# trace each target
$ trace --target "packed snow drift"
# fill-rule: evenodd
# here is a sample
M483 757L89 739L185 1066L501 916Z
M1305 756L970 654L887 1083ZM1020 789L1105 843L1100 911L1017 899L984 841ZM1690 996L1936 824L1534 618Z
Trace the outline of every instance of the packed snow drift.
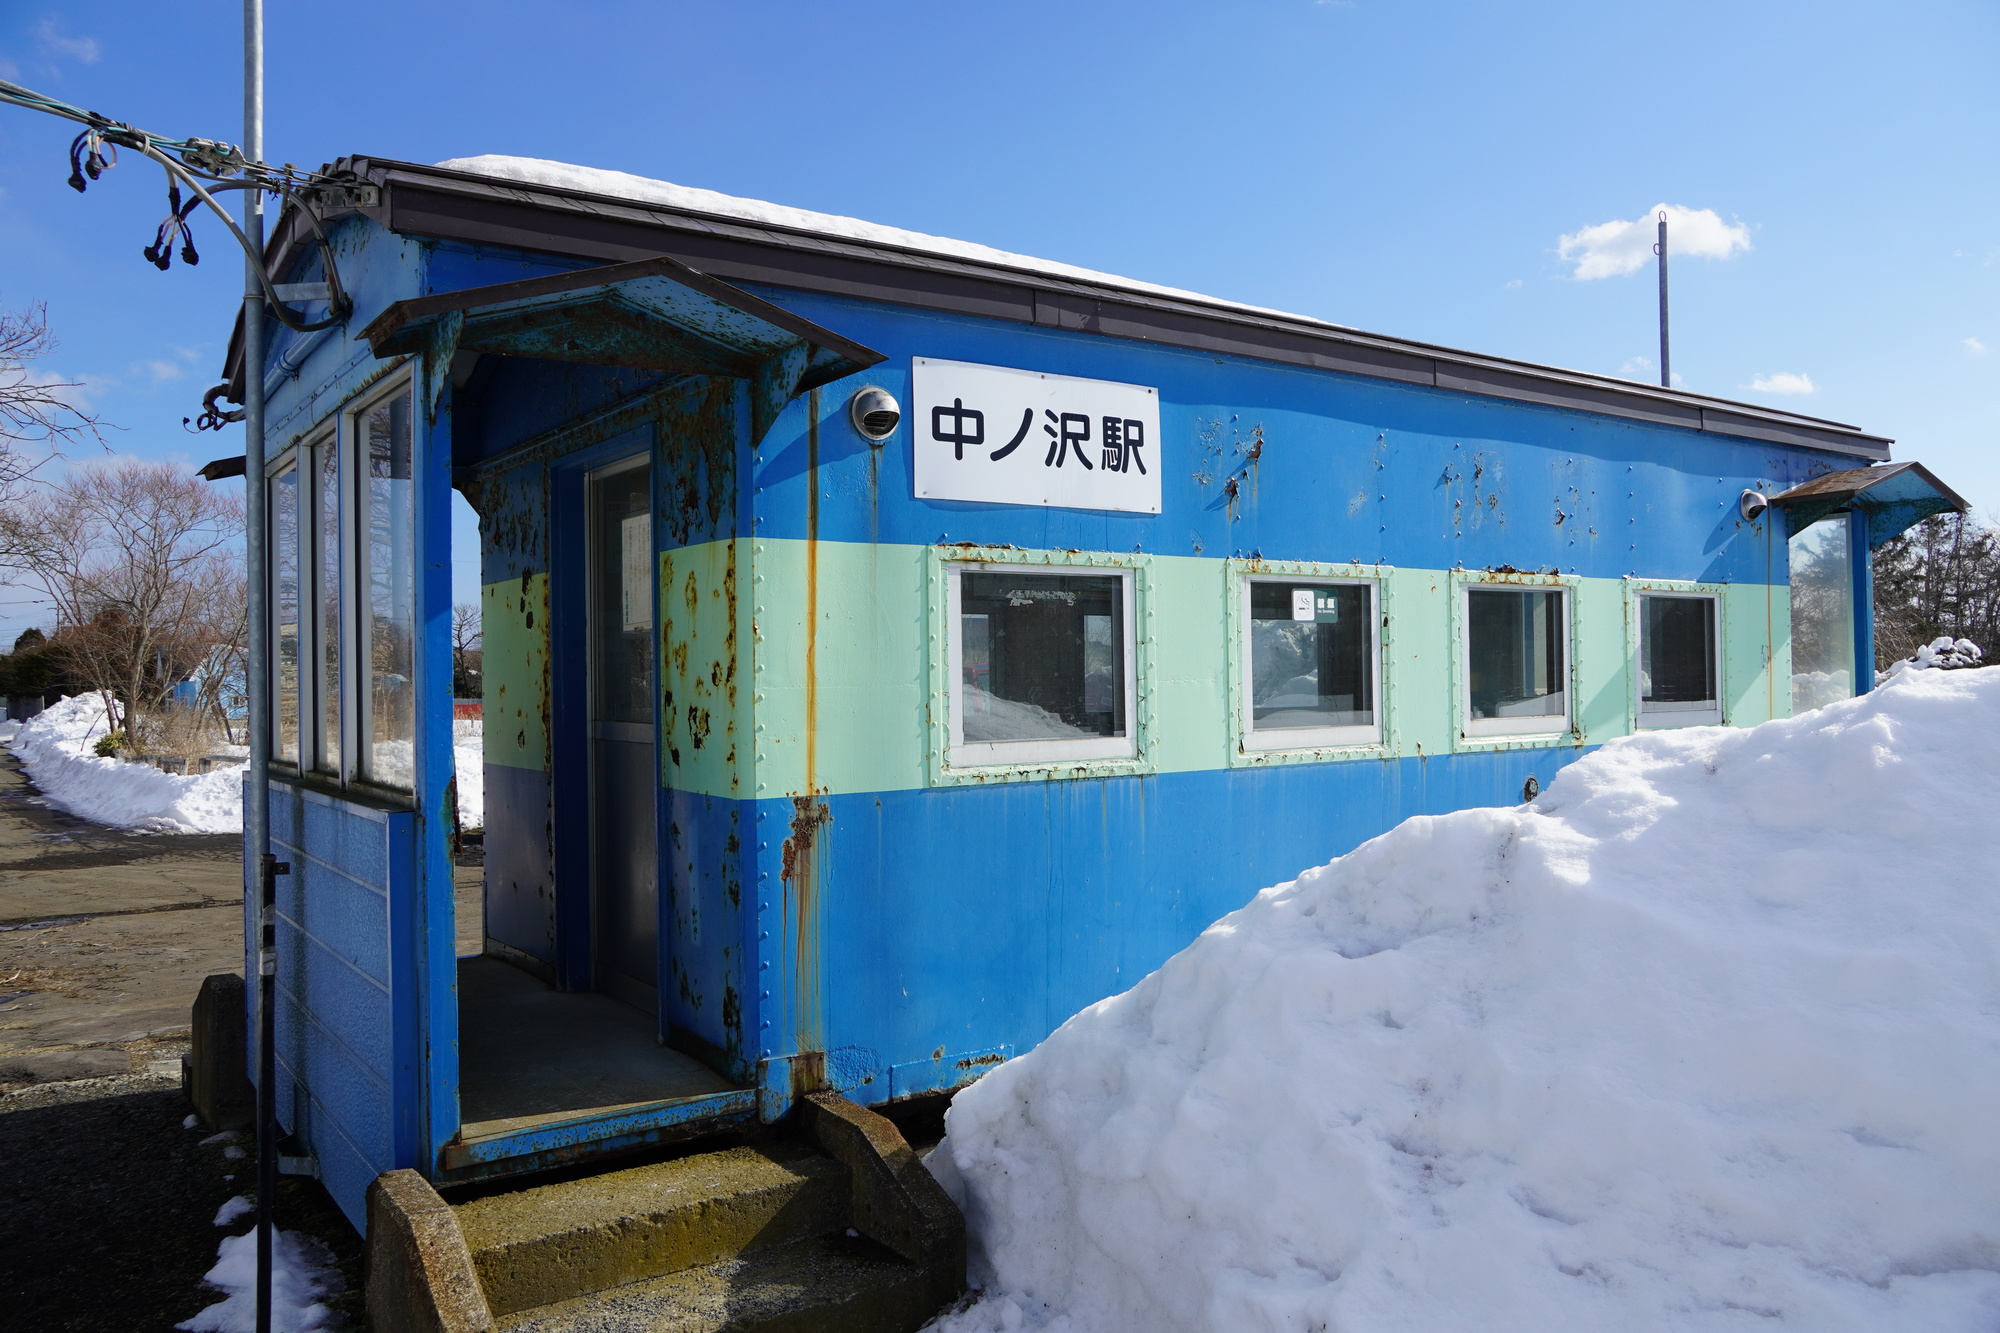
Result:
M315 1333L335 1327L339 1320L323 1301L341 1294L346 1287L327 1244L303 1232L279 1230L273 1235L272 1328L275 1333ZM173 1327L186 1333L256 1333L256 1233L255 1227L241 1235L225 1237L220 1243L218 1261L205 1275L204 1282L225 1294L223 1299ZM244 1199L231 1200L245 1205L235 1216L255 1210ZM218 1216L217 1225L230 1225Z
M1129 992L1098 1003L958 1097L933 1166L966 1204L982 1301L937 1328L1105 1333L1466 1330L1992 1329L2000 1325L2000 863L2000 670L1907 670L1871 695L1751 729L1698 728L1618 740L1570 765L1534 804L1415 818L1332 863L1262 893Z
M103 700L92 694L64 699L22 724L5 723L0 738L17 757L45 800L66 812L116 827L190 833L240 832L241 827L243 764L198 775L172 775L146 764L96 756L95 747L108 730ZM460 821L464 829L483 829L483 739L479 720L461 720L454 722L454 756L457 768Z
M94 747L108 733L106 711L101 697L89 694L64 699L24 723L7 743L43 797L53 805L75 815L119 827L193 833L235 832L241 829L242 764L198 775L172 775L146 764L96 756Z

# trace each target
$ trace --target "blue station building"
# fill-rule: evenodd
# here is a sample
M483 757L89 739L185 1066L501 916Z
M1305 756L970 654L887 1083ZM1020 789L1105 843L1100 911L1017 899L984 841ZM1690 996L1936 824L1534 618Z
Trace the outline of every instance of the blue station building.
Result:
M1591 746L1650 727L1758 724L1872 685L1869 550L1958 498L1876 434L1783 411L1412 342L972 246L608 173L505 158L425 166L357 156L335 165L352 184L318 216L286 213L267 252L271 278L297 293L336 280L353 312L319 333L269 328L265 365L228 367L266 385L276 730L270 820L283 877L278 955L279 1113L356 1224L378 1173L411 1166L441 1185L492 1179L777 1120L817 1088L875 1107L945 1094L1038 1042L1075 1010L1129 986L1246 899L1417 814L1521 801ZM463 864L453 740L451 534L454 490L479 514L485 678L483 868Z

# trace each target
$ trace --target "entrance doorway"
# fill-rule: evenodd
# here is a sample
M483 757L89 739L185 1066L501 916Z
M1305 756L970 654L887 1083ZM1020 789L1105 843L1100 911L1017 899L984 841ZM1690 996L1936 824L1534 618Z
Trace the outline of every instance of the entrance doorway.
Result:
M643 455L593 471L586 478L587 603L585 628L589 742L590 880L594 987L652 1015L658 1012L658 898L656 824L658 781L654 728L654 567L649 464Z
M574 1158L582 1143L626 1146L679 1132L670 1128L722 1110L737 1116L755 1098L695 1058L661 1043L658 835L662 786L656 751L656 584L649 433L608 442L556 469L549 493L552 537L547 613L551 618L549 785L555 876L550 918L553 965L505 946L459 965L460 1137L444 1154L446 1173L493 1174Z

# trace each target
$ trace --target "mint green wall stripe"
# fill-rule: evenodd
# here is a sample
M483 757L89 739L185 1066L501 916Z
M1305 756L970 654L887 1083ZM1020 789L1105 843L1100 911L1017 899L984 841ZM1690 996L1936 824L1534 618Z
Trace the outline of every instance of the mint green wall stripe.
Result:
M546 574L533 574L526 578L485 585L481 590L484 682L484 758L489 764L540 771L548 768L548 651L548 583Z
M931 671L926 547L817 542L818 616L814 668L818 722L809 778L806 733L805 541L766 539L751 544L749 625L738 631L754 647L750 725L756 737L756 772L747 785L760 797L907 789L928 786L928 693ZM1150 768L1164 773L1227 767L1235 744L1226 679L1236 660L1228 631L1231 569L1222 559L1154 555L1145 564L1154 639L1151 656L1155 724ZM1455 734L1457 677L1453 669L1454 580L1450 570L1398 569L1386 573L1389 624L1384 685L1388 756L1410 756L1545 742L1460 742ZM1628 591L1624 579L1566 579L1572 593L1577 708L1584 744L1599 744L1630 731L1632 670L1627 644ZM1788 680L1784 586L1737 585L1723 589L1721 610L1728 719L1742 725L1765 719L1770 698L1788 714L1788 688L1768 689L1765 650L1766 604L1778 640L1777 681ZM686 787L719 795L750 794L696 773Z

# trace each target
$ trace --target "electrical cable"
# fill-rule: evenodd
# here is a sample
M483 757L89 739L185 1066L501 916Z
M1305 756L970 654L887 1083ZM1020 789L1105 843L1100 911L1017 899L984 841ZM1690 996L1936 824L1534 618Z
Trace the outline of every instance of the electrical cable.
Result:
M68 184L80 192L118 164L118 148L132 149L158 164L168 176L170 210L143 256L163 271L170 267L174 243L179 240L183 263L199 263L189 223L194 210L203 205L219 217L252 260L269 306L278 321L295 332L312 332L342 323L354 308L339 277L332 246L312 197L315 193L346 193L354 182L322 172L301 171L289 165L279 169L249 159L233 144L197 137L172 140L0 79L0 101L84 124L85 128L70 144ZM311 322L289 308L264 270L263 257L231 215L214 199L212 191L254 189L270 192L307 221L320 254L328 290L327 317ZM194 196L182 202L182 186Z

